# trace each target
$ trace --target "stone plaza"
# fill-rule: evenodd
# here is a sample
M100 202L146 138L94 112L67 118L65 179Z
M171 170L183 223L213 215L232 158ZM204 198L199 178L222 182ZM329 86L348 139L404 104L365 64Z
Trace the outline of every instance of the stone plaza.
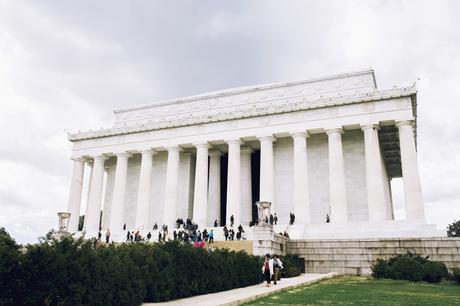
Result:
M426 222L417 159L416 141L417 131L417 89L413 86L378 90L373 69L302 81L236 88L113 111L115 118L112 128L68 134L73 145L72 156L74 164L68 207L70 215L69 230L76 233L82 204L86 201L84 232L87 237L96 237L99 230L111 229L113 240L120 241L124 236L124 226L128 230L138 229L143 233L150 231L155 223L173 228L178 218L190 218L202 228L212 228L217 220L216 234L221 232L220 226L230 225L230 217L248 229L248 239L253 234L247 225L257 218L256 201L271 201L271 210L279 219L275 232L289 231L291 239L347 239L403 237L439 237L445 234ZM406 220L395 220L390 181L402 177ZM294 226L289 226L289 213L296 215ZM88 186L87 198L83 199L83 184ZM90 171L88 182L84 182L84 171Z

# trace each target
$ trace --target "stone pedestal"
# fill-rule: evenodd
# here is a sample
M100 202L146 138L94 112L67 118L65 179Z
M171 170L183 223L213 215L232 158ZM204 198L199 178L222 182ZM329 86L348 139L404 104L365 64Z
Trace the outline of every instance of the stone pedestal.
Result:
M266 223L265 220L270 219L271 209L271 202L261 201L255 203L258 209L258 217L259 223Z
M253 255L259 256L263 256L267 253L271 255L275 254L280 255L286 255L286 247L287 239L279 234L274 233L273 226L266 223L261 223L260 225L253 228Z
M57 239L70 235L69 230L68 232L69 221L71 214L67 212L59 212L58 215L58 227L57 231L54 232L52 236Z

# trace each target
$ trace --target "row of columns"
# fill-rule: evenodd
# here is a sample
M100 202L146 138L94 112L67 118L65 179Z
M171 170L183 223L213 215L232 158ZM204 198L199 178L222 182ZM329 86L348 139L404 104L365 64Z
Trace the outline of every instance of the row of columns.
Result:
M206 142L196 144L196 166L194 196L193 220L201 226L211 226L214 219L220 220L220 152L210 149L210 145ZM249 223L252 214L251 181L251 149L240 145L244 143L239 139L227 140L228 148L227 225L233 215L235 224ZM383 163L379 145L377 124L361 125L364 135L369 221L378 221L390 219L385 203L385 189ZM397 122L399 133L407 219L412 220L425 221L416 155L414 135L411 121ZM330 210L331 223L348 222L348 209L342 141L343 128L326 129L328 137ZM294 210L298 223L306 224L310 223L310 212L307 155L307 142L308 132L300 131L291 134L293 141ZM95 156L90 182L85 225L85 231L90 235L94 235L99 229L99 213L101 204L105 155ZM180 146L166 148L168 152L164 209L164 223L172 226L177 218ZM260 201L272 201L272 211L276 211L276 204L274 200L274 181L273 134L259 137L261 151L260 166ZM117 154L117 160L112 208L109 227L115 233L122 228L128 163L129 153L124 152ZM151 190L151 180L154 150L141 151L142 156L136 215L136 227L141 228L147 224ZM68 210L71 214L69 225L71 231L77 230L80 207L84 166L85 160L77 157L74 161L74 168Z

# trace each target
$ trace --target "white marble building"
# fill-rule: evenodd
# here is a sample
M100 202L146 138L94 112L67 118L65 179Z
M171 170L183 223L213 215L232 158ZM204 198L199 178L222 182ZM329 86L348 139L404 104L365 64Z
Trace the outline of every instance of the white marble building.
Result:
M91 171L88 190L84 227L87 235L95 236L99 227L99 212L103 210L102 229L110 228L115 238L120 235L124 224L130 229L150 230L154 223L173 225L178 217L191 218L201 226L211 226L217 219L220 225L227 224L232 214L236 224L247 226L254 217L254 202L271 201L282 226L288 223L290 211L296 214L296 238L325 238L377 236L431 236L437 234L434 226L426 225L417 160L416 143L416 87L409 87L378 90L373 69L304 81L237 88L114 111L115 119L113 128L69 134L69 140L73 142L72 156L74 167L68 209L71 214L69 229L76 232L82 201L83 171ZM390 181L396 177L403 177L405 205L407 220L394 220ZM325 224L326 214L330 215L331 223Z

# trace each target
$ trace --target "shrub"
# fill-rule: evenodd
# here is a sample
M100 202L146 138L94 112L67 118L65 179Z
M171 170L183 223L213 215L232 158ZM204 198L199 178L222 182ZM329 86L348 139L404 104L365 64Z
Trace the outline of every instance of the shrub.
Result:
M371 267L373 277L378 278L386 278L416 281L424 280L431 283L435 283L439 282L443 279L448 277L448 272L444 263L429 261L428 256L424 257L408 252L407 254L399 255L388 260L378 259Z
M211 251L202 249L197 249L187 244L172 242L152 245L143 243L102 246L96 247L89 241L66 238L59 241L49 237L43 238L40 243L26 246L24 253L19 251L19 247L4 230L0 228L0 305L139 305L143 302L160 302L189 296L214 292L260 283L263 277L260 269L262 265L261 258L241 252L222 250Z
M377 261L371 268L372 272L372 276L375 278L383 278L388 277L388 262L382 259L377 259Z
M402 256L395 261L389 268L388 276L393 279L408 280L416 282L422 280L424 272L423 265L419 262L408 256Z
M456 267L452 269L452 273L451 274L450 279L460 285L460 268Z
M288 278L291 277L299 276L301 273L305 273L305 260L297 255L287 255L285 256L280 258L283 263L282 277Z
M442 279L448 278L448 271L446 266L444 263L440 262L427 261L423 266L423 280L430 283L437 283L441 282Z
M452 224L448 225L447 230L448 237L460 237L460 219L459 221L455 221L454 219L454 221Z

